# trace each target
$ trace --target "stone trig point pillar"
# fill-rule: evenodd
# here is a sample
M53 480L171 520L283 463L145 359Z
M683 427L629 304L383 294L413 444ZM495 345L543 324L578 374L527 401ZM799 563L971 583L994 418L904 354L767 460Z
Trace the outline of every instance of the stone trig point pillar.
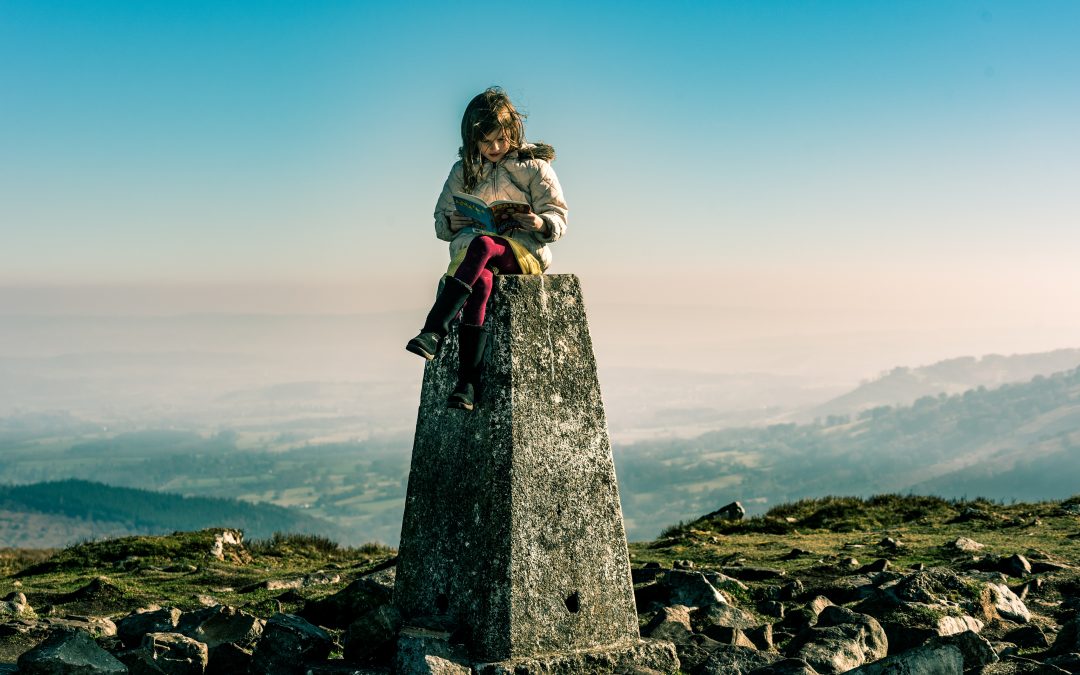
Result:
M477 407L472 413L445 407L457 378L456 332L452 331L437 358L426 366L418 415L397 568L395 603L406 621L399 645L399 671L408 669L400 654L426 652L482 673L599 673L620 671L636 665L670 673L679 667L672 644L640 639L625 536L605 416L579 282L575 275L516 276L497 276L488 312L489 350Z

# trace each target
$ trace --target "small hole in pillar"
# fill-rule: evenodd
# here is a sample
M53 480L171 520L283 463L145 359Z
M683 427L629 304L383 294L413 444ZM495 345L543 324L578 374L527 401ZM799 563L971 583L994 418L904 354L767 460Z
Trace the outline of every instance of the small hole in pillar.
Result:
M438 613L442 614L446 613L449 608L449 602L448 598L446 594L439 594L437 597L435 602Z
M576 590L575 592L566 597L564 602L566 607L570 613L578 613L580 609L580 598L579 594Z

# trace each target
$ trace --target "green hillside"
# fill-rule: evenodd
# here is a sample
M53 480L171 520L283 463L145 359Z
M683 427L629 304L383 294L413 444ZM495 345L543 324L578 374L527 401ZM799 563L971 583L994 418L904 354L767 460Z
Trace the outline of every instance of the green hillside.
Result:
M225 527L243 530L249 537L266 538L277 532L301 532L338 538L341 533L335 525L283 507L267 504L256 504L230 499L194 497L138 489L115 487L85 480L65 480L14 486L0 486L0 540L9 545L55 546L97 536L122 534L159 534L182 530L196 530L213 527ZM42 530L49 532L54 540L43 544L40 539ZM36 531L24 526L28 520L35 524Z

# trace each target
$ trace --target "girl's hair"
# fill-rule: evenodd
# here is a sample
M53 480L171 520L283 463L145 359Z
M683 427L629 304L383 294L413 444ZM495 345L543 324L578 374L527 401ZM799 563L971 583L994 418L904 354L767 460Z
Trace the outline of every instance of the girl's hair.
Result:
M524 143L524 114L518 112L506 94L501 88L493 86L473 98L465 109L461 124L462 145L458 152L463 163L465 191L470 191L478 184L483 163L478 144L491 133L500 129L504 132L511 150L521 147Z

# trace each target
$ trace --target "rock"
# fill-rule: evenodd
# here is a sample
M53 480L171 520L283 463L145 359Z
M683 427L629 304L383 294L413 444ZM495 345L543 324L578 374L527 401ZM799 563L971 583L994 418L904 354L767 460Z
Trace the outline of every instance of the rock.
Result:
M829 582L815 589L818 594L826 596L833 602L839 604L845 604L864 599L873 595L876 591L876 587L872 578L864 574L859 574L835 578Z
M720 626L708 626L704 632L707 637L721 645L726 645L742 647L757 650L758 648L756 644L748 638L742 630L735 628Z
M463 646L450 644L450 632L440 631L430 631L406 626L398 636L395 660L395 672L404 674L431 675L471 675L472 671L468 656Z
M683 560L675 560L673 563L673 569L685 570L689 570L694 568L694 562L691 560L685 559Z
M932 638L956 634L968 631L980 632L984 626L983 622L967 615L955 616L956 608L944 605L933 605L912 602L901 604L879 615L879 620L887 635L891 654L896 654L923 644ZM856 609L873 614L872 609L860 606Z
M907 651L849 671L853 675L963 675L964 666L961 650L952 645L934 644L936 645L923 645Z
M251 665L252 671L258 673L301 672L305 662L326 659L335 643L329 634L300 617L295 615L276 613L267 622L253 654Z
M780 619L784 618L786 609L784 603L777 601L769 600L765 600L758 603L756 607L758 612L764 615Z
M119 658L127 667L131 675L204 675L208 661L208 651L205 644L177 633L150 633L145 635L140 648L119 654Z
M182 612L176 608L160 608L151 610L139 611L127 616L116 623L116 633L126 647L133 648L140 646L144 635L151 633L169 633L174 631L179 623Z
M1001 561L998 569L1002 572L1012 577L1022 577L1032 574L1032 565L1023 555L1015 554L1002 560Z
M807 607L813 614L816 618L825 608L835 606L835 604L827 597L820 595L814 598L808 605Z
M763 667L751 671L746 675L820 675L817 671L805 661L801 659L791 658L785 658Z
M705 633L710 626L744 629L757 627L762 623L759 619L750 613L730 605L716 605L709 607L699 608L690 612L691 625L695 632Z
M819 615L817 625L802 632L787 647L787 656L803 659L821 673L841 673L882 658L887 654L888 644L885 632L877 621L872 617L843 608L834 606L824 608Z
M335 628L345 628L358 617L380 606L391 602L393 591L393 585L388 586L380 580L365 576L354 581L337 593L322 599L309 601L300 612L300 616L319 625Z
M883 572L890 569L890 562L886 559L879 559L856 570L861 574L876 573Z
M1069 653L1080 653L1080 619L1074 618L1064 624L1058 633L1048 653L1057 655Z
M1024 649L1045 649L1050 646L1051 641L1039 626L1029 624L1010 631L1006 633L1002 636L1005 641L1011 642Z
M126 666L102 648L86 633L75 629L61 628L51 633L41 644L20 656L18 660L18 674L23 675L124 675L129 672Z
M689 607L706 607L727 604L727 598L711 584L702 572L692 571L672 570L666 574L662 582L669 592L669 602L673 605L683 605Z
M746 591L750 588L740 580L712 570L702 570L701 572L713 587L721 591L735 592L736 591Z
M224 643L209 649L209 660L205 675L234 675L242 673L248 673L253 655L253 650L244 648L232 643Z
M772 663L782 658L779 654L767 652L761 652L751 648L729 645L722 645L713 652L705 663L696 671L697 675L745 675L754 670Z
M999 662L999 658L989 641L972 630L950 635L933 638L927 643L932 645L945 644L957 647L962 654L965 671Z
M402 624L400 612L393 605L382 605L361 616L348 627L344 640L344 656L346 660L356 663L389 658L395 649L397 636Z
M1080 673L1080 653L1071 653L1058 656L1053 656L1046 658L1043 662L1048 665L1063 669L1070 673Z
M761 567L735 566L723 567L723 573L729 576L742 581L763 581L777 579L786 576L785 570Z
M798 548L793 548L780 559L785 560L792 560L804 557L808 557L816 555L811 551Z
M0 619L5 621L13 619L27 619L31 620L37 618L37 616L33 609L25 601L25 595L18 593L17 596L21 596L22 600L21 603L18 599L6 600L0 601Z
M963 601L978 604L981 600L972 584L952 569L946 568L932 568L915 572L903 578L889 589L889 593L902 602L915 602L931 605L948 605L951 598L959 598Z
M721 648L722 644L702 634L692 634L680 642L674 643L679 662L679 671L687 673L695 672L704 665L715 651Z
M177 626L176 632L203 643L210 649L212 660L215 649L224 644L233 644L247 648L253 648L263 631L266 622L250 614L224 604L183 614Z
M989 583L987 586L994 609L1001 617L1018 623L1028 623L1031 619L1030 612L1023 602L1004 584Z
M878 542L878 546L883 549L890 552L897 552L903 545L900 541L890 537L886 537Z
M671 641L677 645L684 643L689 640L690 635L694 632L691 625L691 613L688 607L681 605L676 605L669 607L664 607L641 631L643 636L655 639Z
M978 551L985 547L984 545L969 538L965 537L958 537L956 540L946 545L946 547L957 551L970 553Z
M214 541L208 553L211 557L224 561L227 553L234 553L226 547L242 547L243 541L243 535L242 531L236 530L225 529L214 534Z
M639 584L653 581L664 574L665 572L659 563L648 563L643 567L631 569L631 576L634 584Z
M736 501L724 506L704 516L700 520L715 520L713 519L732 521L739 521L745 518L746 512L740 502Z
M775 649L774 640L774 633L772 624L767 623L755 628L744 629L745 636L754 644L757 649L765 651L771 651Z
M43 622L49 626L62 626L85 631L95 639L100 638L116 636L118 632L116 624L108 618L78 615L69 615L62 618L48 618Z

